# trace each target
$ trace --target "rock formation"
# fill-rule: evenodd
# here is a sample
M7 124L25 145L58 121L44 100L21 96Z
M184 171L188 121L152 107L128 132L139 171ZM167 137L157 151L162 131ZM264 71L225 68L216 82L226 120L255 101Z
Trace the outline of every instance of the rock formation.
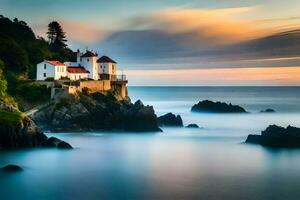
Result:
M19 172L23 171L23 168L17 165L16 165L9 164L1 168L0 169L5 172Z
M261 132L261 135L249 135L247 138L246 143L259 144L265 146L272 147L276 147L289 148L296 147L300 148L300 128L289 126L286 128L275 125L270 125L272 126L267 127L267 129Z
M275 110L273 109L267 108L269 109L261 110L260 113L275 113Z
M51 105L41 110L33 115L33 118L38 125L43 129L50 130L54 132L63 131L86 131L109 130L135 131L137 132L156 131L160 131L157 122L157 118L152 106L144 106L140 100L133 104L128 100L118 100L113 94L109 93L105 95L101 93L95 93L91 94L81 93L74 96L69 96L68 99L59 99Z
M172 113L168 113L162 116L158 117L157 122L158 120L158 125L161 126L177 126L181 127L183 126L183 122L181 117L182 116L178 115L177 116Z
M20 112L16 109L3 109L6 107L2 105L0 112L0 149L28 148L33 147L42 147L48 139L46 135L41 131L31 119L24 114ZM8 107L10 106L5 106Z
M185 127L187 128L198 128L200 127L196 124L190 124Z
M246 113L246 110L243 108L237 105L228 104L221 102L215 102L207 100L203 100L205 101L201 101L197 104L196 104L192 107L191 111L196 112L201 112L218 113Z

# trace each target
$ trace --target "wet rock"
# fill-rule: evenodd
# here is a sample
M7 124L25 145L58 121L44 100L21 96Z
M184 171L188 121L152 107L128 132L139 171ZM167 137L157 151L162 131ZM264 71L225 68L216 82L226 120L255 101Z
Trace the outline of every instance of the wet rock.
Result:
M240 106L236 105L228 104L221 102L215 102L207 100L203 100L205 101L200 101L199 103L194 105L191 109L192 112L201 112L220 113L246 113L247 111L243 108Z
M139 100L132 106L128 109L124 109L121 115L123 119L119 121L123 122L123 130L127 131L144 132L152 132L150 131L156 132L160 132L161 130L158 126L157 119L157 115L156 117L155 112L152 106L144 106L142 102Z
M41 147L49 140L47 136L43 133L33 120L24 114L17 110L12 106L0 104L0 133L0 149L9 149L26 148ZM67 145L62 145L65 146Z
M57 145L58 150L59 149L73 149L73 147L68 143L63 141L61 142Z
M282 148L300 148L300 128L289 126L286 128L275 125L271 125L261 132L261 135L249 135L245 141L246 143L259 144L263 146L273 147Z
M11 124L3 122L0 122L0 148L7 149L21 148L36 147L40 146L47 140L47 136L43 133L40 130L35 124L33 121L28 118L25 118L27 119L19 123L15 124Z
M275 110L273 109L267 108L269 109L262 110L259 112L264 113L275 113Z
M196 124L190 124L185 127L187 128L198 128L200 127Z
M53 148L66 149L72 149L72 146L69 144L55 137L51 137L45 141L43 145L45 147Z
M183 126L183 122L181 116L179 115L176 116L176 115L172 113L168 113L164 115L157 118L158 124L160 126L177 126L181 127Z
M2 171L9 172L19 172L24 170L19 166L17 165L8 164L10 165L6 165L5 167L1 168Z

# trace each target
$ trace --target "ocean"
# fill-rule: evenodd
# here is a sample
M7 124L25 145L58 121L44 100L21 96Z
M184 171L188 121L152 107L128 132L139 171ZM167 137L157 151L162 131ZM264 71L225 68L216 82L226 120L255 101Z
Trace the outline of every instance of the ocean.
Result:
M43 149L7 151L0 151L0 167L9 164L18 164L24 168L24 172L13 174L0 173L0 199L19 200L46 199L123 199L127 200L140 199L251 199L300 199L300 150L271 149L256 145L243 144L248 134L258 134L269 125L274 124L284 126L291 125L300 127L300 87L129 87L129 94L133 102L140 99L147 105L153 105L158 116L170 112L181 115L185 126L196 122L202 129L172 128L163 128L163 133L134 133L120 132L108 133L100 132L78 133L47 133L48 136L55 136L72 144L75 149L70 151ZM250 113L244 114L215 114L193 113L190 110L193 104L206 99L236 104L245 108ZM274 109L276 113L259 113L268 108Z

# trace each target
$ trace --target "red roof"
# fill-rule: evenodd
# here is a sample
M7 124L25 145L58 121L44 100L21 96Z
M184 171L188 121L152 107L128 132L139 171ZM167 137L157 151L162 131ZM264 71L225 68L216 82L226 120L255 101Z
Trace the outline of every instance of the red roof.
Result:
M91 73L84 68L84 67L67 67L67 71L70 73Z
M49 60L45 61L52 65L57 66L64 66L64 64L58 61L53 60L51 61Z

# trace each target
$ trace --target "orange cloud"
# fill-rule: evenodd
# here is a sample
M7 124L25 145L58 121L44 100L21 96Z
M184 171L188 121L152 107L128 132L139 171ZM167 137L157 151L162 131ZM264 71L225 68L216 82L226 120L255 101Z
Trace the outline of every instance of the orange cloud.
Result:
M164 10L153 14L147 18L140 18L136 20L137 25L149 27L167 32L173 34L193 33L197 37L205 38L210 39L209 42L216 43L228 43L251 39L264 36L265 35L270 34L271 30L267 30L256 22L251 20L246 20L247 17L242 16L255 11L256 7L242 7L240 8L210 9L179 9L177 8Z

